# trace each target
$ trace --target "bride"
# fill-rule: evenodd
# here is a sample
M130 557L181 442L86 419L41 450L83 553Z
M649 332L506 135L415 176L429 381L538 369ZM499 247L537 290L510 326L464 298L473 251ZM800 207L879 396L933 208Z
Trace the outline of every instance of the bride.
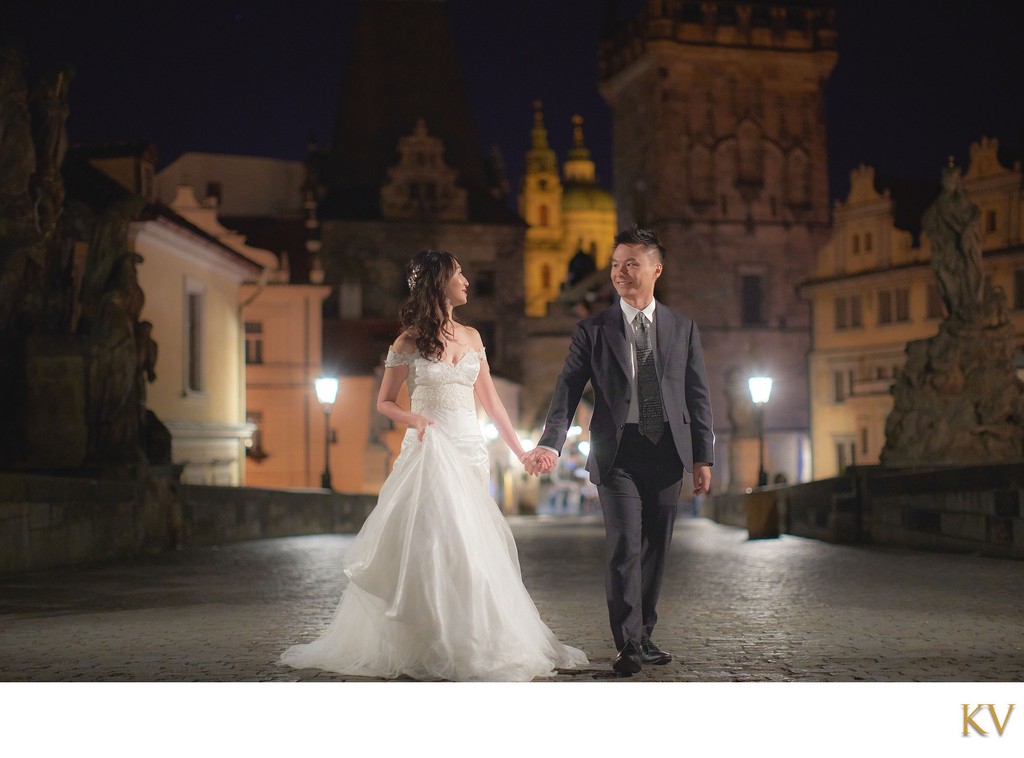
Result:
M332 621L317 641L288 648L280 661L295 668L318 668L348 675L425 680L478 681L523 681L555 674L554 670L588 663L583 651L561 644L542 620L522 582L516 546L506 521L488 491L488 456L475 411L474 393L510 448L521 460L525 453L493 384L479 332L456 321L452 309L467 303L468 283L456 258L448 252L428 250L416 254L407 268L410 294L400 313L404 330L388 353L377 403L377 411L408 428L392 472L381 488L378 502L343 559L348 583ZM403 410L396 402L402 382L407 382L412 410Z

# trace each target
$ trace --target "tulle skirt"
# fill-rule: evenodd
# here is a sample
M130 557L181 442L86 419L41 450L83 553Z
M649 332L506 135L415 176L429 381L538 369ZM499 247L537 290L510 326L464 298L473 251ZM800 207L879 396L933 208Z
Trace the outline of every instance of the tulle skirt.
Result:
M523 681L553 675L556 668L570 668L588 662L582 651L561 644L540 617L522 581L516 546L509 526L487 489L478 467L467 460L466 452L480 449L478 427L462 429L451 424L428 427L421 443L411 429L393 471L382 488L379 501L343 560L348 583L331 623L316 641L291 647L282 655L281 662L297 668L318 668L348 675L391 678L405 676L418 680L480 681Z

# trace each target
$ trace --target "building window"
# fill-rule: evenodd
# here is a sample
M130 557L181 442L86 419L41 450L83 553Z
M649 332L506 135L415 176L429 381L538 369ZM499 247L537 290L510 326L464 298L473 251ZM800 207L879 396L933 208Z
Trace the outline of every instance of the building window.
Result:
M204 294L201 283L188 282L186 286L185 319L185 376L186 392L193 393L201 393L204 389L204 364L203 360L205 336L204 311Z
M834 324L837 331L848 328L847 317L847 309L846 304L847 302L845 297L836 297L834 303Z
M539 226L548 226L549 222L549 213L547 205L540 205L538 211L539 222Z
M834 396L835 402L842 402L847 398L846 383L846 374L841 371L836 371L833 373L834 389Z
M840 474L849 466L856 464L856 445L853 437L844 437L842 438L836 438L835 443L837 466L837 470Z
M861 432L861 454L866 457L868 453L868 443L869 445L868 429L865 427L860 430Z
M762 275L744 274L741 278L741 291L742 299L741 306L742 310L741 317L743 325L762 325L766 323L764 302L763 279Z
M860 253L860 234L854 234L852 240L852 251L855 255Z
M261 364L264 362L263 355L263 324L260 322L245 322L245 360L246 364Z
M550 290L552 277L551 266L545 263L541 268L541 288L546 291Z
M495 274L494 270L488 269L482 269L476 273L474 288L476 295L482 297L493 297L495 294Z
M218 206L221 205L222 197L222 183L217 181L212 181L207 183L206 194L207 199L211 198L215 198Z
M927 291L927 297L926 316L930 319L936 319L945 317L945 306L937 283L932 282L928 284Z
M909 309L909 289L904 287L895 289L895 320L898 322L907 322L910 320Z
M866 232L864 236L864 252L871 252L873 248L873 238L871 232Z
M849 298L850 310L850 319L849 319L851 328L858 328L863 326L862 304L861 295L854 295Z
M877 319L879 324L885 324L892 323L892 292L887 290L878 291L877 302Z
M1024 308L1024 270L1016 270L1014 273L1014 309L1020 310Z
M988 210L985 215L985 229L987 233L991 233L997 231L997 212L994 210Z

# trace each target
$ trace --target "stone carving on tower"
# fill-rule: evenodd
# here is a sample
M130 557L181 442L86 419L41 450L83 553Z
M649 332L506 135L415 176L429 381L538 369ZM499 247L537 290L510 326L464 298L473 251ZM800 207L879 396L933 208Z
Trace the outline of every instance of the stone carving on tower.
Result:
M442 140L429 134L424 119L419 119L412 134L399 140L398 147L400 158L399 163L387 169L388 181L381 187L381 208L383 217L388 220L426 220L465 221L467 217L467 192L457 184L458 172L445 163L444 155L445 147Z

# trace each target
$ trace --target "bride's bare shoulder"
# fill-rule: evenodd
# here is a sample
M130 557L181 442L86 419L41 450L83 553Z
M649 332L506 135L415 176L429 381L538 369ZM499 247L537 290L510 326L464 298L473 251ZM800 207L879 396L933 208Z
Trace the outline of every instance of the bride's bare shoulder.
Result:
M463 341L471 348L478 351L483 348L482 338L478 330L472 327L464 325L460 325L462 330Z
M407 354L416 352L415 334L408 330L399 335L391 347L392 352Z

